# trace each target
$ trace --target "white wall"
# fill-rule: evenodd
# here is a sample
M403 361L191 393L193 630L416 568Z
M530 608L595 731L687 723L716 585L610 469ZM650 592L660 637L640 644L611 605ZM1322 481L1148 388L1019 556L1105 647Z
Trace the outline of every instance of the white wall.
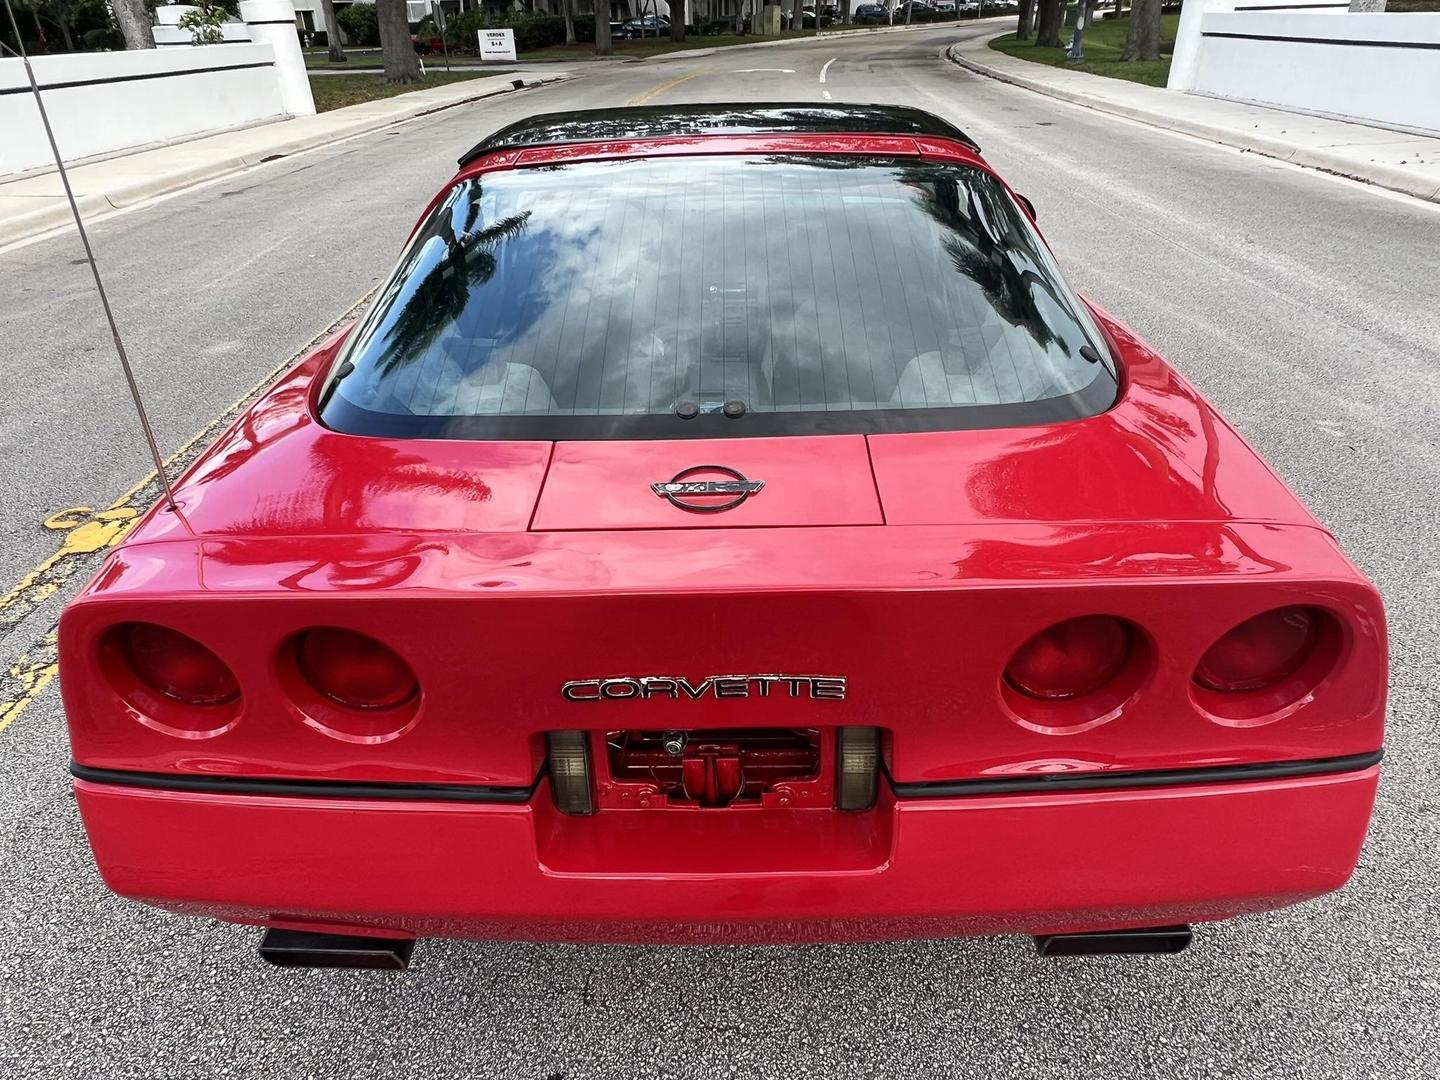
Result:
M1440 18L1428 13L1324 13L1239 11L1203 14L1200 24L1200 45L1195 60L1193 91L1394 125L1440 131Z
M1201 24L1204 16L1211 13L1236 11L1301 9L1308 14L1347 12L1350 0L1186 0L1180 12L1166 88L1189 91L1194 89L1194 81L1201 44Z
M31 60L62 155L69 161L288 117L271 47L259 44L232 45L41 56ZM0 175L50 165L53 159L20 60L0 58Z

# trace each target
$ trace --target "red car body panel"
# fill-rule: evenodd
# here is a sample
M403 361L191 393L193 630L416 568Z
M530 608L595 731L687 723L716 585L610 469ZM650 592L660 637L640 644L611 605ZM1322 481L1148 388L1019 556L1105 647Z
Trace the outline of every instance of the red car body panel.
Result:
M1347 775L1141 792L883 801L861 818L816 811L642 811L575 819L556 814L543 787L529 805L481 806L178 794L77 782L77 799L106 883L116 891L181 913L315 931L565 941L776 942L1078 931L1219 919L1307 900L1343 885L1358 856L1377 782L1378 768Z
M1379 595L1271 470L1182 377L1124 327L1096 308L1123 376L1119 399L1107 413L1066 423L990 430L693 441L500 442L362 437L328 431L315 416L316 395L345 332L320 346L226 431L176 485L180 511L152 510L64 614L60 644L80 807L105 881L117 892L178 910L270 925L370 932L607 940L861 938L951 933L1054 932L1216 918L1293 903L1340 886L1354 867L1375 792L1383 727L1387 643ZM542 773L547 731L721 727L879 727L887 778L876 806L857 815L822 807L635 808L575 818L558 813ZM1245 619L1286 605L1309 605L1325 615L1324 665L1301 693L1231 715L1200 692L1191 677L1208 646ZM105 635L131 621L156 621L201 641L232 669L244 694L207 724L143 713L117 687ZM1005 664L1031 635L1072 616L1115 615L1135 627L1135 657L1100 706L1021 701L1004 683ZM423 692L406 711L358 719L306 698L286 660L286 643L316 625L348 628L384 641L412 666ZM986 167L968 148L937 140L867 136L703 137L508 151L481 158L456 178L530 162L697 152L920 154ZM674 700L568 701L558 691L569 680L779 670L848 677L845 700ZM182 782L215 777L270 782L461 785L521 791L514 804L187 790ZM765 493L722 515L688 515L655 496L648 485L713 460L765 481ZM943 785L1076 774L1120 777L1117 790L949 795ZM1180 772L1356 759L1336 774L1191 783ZM1124 777L1158 770L1178 778L1126 790ZM117 774L159 777L152 791Z

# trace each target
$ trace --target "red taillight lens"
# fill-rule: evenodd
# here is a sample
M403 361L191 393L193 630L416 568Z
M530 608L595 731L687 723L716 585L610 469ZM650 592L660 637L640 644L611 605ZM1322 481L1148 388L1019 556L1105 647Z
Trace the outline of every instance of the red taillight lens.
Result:
M1319 618L1314 608L1293 606L1273 610L1254 617L1234 628L1211 645L1198 664L1194 676L1195 682L1209 690L1232 693L1263 689L1280 682L1299 670L1314 648L1318 632Z
M137 679L152 690L187 705L221 705L239 697L239 686L232 672L213 652L189 636L157 624L136 623L126 626L121 633L121 642L126 662Z
M1016 653L1006 668L1005 677L1011 686L1025 695L1042 700L1057 700L1078 697L1094 691L1108 683L1124 666L1131 649L1130 631L1125 623L1115 617L1095 615L1075 618L1055 625L1029 639Z
M359 709L388 709L404 704L418 693L418 681L406 662L391 649L372 638L355 632L336 628L318 628L306 632L300 639L297 650L298 667L305 679L321 694L344 706Z

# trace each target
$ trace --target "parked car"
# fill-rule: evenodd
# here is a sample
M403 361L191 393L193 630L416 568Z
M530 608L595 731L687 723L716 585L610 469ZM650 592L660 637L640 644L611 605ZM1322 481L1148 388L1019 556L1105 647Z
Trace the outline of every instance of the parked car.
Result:
M670 31L670 23L667 17L648 15L623 22L621 36L630 39L668 35Z
M473 147L427 207L369 310L325 339L245 410L173 484L174 506L150 509L62 613L58 647L77 808L104 883L118 894L176 912L265 928L261 955L285 966L404 967L419 935L544 941L765 942L1016 933L1037 935L1041 954L1179 952L1193 923L1285 907L1339 888L1355 869L1378 787L1388 677L1382 599L1322 525L1192 384L1122 322L1068 285L1026 199L1013 192L962 129L915 108L794 103L574 110L519 120Z
M860 23L870 23L887 22L889 18L889 10L881 3L864 3L858 5L853 9L852 16L853 20Z
M955 14L957 11L957 4L956 0L934 0L933 5L935 11L941 14Z
M907 11L912 13L912 21L914 15L927 14L934 14L936 9L933 3L928 0L909 0L899 4L894 8L894 22L902 22L906 19Z

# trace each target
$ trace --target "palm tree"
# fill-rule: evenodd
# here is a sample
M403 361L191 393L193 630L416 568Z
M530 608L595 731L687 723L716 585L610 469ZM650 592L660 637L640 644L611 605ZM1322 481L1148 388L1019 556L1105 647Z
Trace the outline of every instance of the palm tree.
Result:
M599 56L610 56L614 53L610 33L609 8L608 0L595 0L594 7L595 30L594 55Z
M409 84L423 82L423 77L411 37L405 0L374 0L381 41L385 80L387 84Z
M329 62L344 62L348 60L340 40L340 30L333 0L321 0L322 15L327 28L328 58Z
M1121 61L1155 61L1159 59L1161 4L1161 0L1135 0L1132 6L1124 48L1121 57Z
M112 8L127 50L138 49L152 49L156 47L153 37L150 11L144 0L112 0Z
M1037 34L1036 47L1061 47L1060 32L1063 22L1064 0L1038 0Z
M409 301L400 308L386 333L386 355L380 366L381 372L388 375L425 354L426 349L444 329L454 324L464 310L475 289L491 280L497 268L496 251L501 243L523 231L531 214L529 210L497 220L484 229L473 231L482 205L477 196L466 205L463 228L457 237L453 218L442 210L446 222L438 234L447 251L423 276Z
M1068 353L1068 346L1048 325L1035 300L1035 289L1048 293L1056 307L1068 309L1048 280L1033 270L1023 267L1013 254L1030 246L1028 238L1016 227L1016 221L980 213L975 190L951 177L936 177L927 169L900 169L896 178L916 189L915 203L946 230L941 244L957 272L977 285L996 316L1029 334L1042 349L1052 340ZM1004 234L996 237L989 228L1004 228ZM966 206L960 206L963 192Z

